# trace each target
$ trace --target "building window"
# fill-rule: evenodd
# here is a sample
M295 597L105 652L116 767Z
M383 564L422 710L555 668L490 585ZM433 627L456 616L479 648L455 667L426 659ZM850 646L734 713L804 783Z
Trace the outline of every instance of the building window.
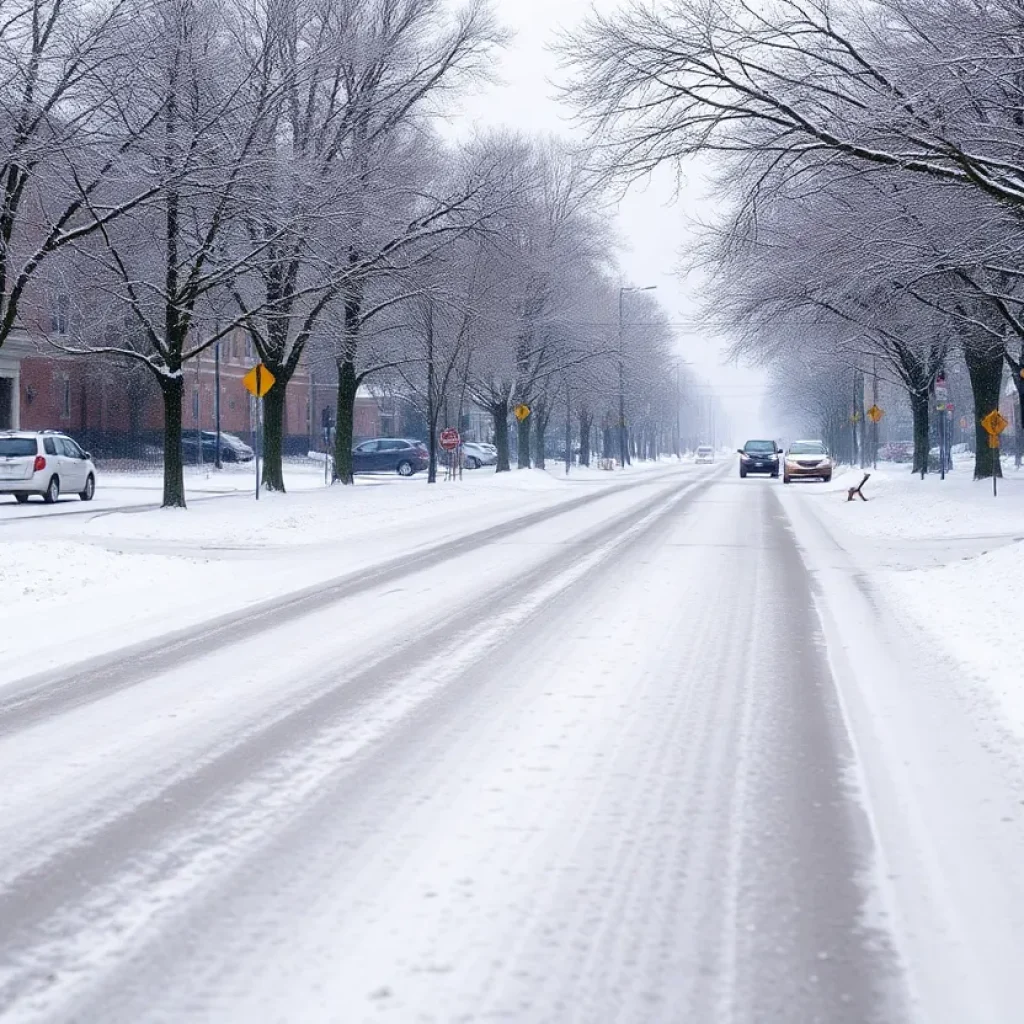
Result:
M200 394L198 388L193 391L192 400L192 412L194 420L198 423L200 410Z
M66 419L70 419L71 415L71 381L66 377L63 382L61 413L62 418Z
M51 333L62 336L68 334L68 327L70 299L66 293L58 293L52 303L51 316Z

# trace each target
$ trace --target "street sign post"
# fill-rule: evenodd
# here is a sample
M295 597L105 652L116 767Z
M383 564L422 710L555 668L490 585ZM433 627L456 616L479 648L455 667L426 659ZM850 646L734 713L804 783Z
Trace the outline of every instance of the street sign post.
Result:
M884 415L884 411L874 402L867 410L865 414L872 425L872 463L874 468L877 468L878 437L879 433L878 426Z
M461 444L461 438L457 429L449 427L442 430L439 436L440 445L447 455L447 462L446 479L454 479L461 474L461 461L458 457L458 450Z
M999 466L999 457L998 450L1000 446L999 436L1008 426L1008 420L1000 413L998 409L994 409L979 421L989 437L989 447L998 452L994 457L995 462L992 473L993 485L993 495L997 495L997 470Z
M255 497L259 501L260 481L260 450L261 428L261 402L263 398L275 384L276 379L270 371L260 363L248 371L242 378L243 385L255 399L254 433Z

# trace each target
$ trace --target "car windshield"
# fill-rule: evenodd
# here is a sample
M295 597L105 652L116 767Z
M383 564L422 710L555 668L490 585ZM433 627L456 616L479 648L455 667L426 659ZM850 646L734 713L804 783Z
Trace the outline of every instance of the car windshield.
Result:
M754 440L748 441L744 447L746 452L765 453L774 453L776 449L775 441Z
M35 438L0 438L0 457L5 456L32 456L36 454L37 444Z
M794 442L789 449L790 454L799 455L821 455L825 454L825 448L823 444L819 442Z
M698 449L698 454L710 454L712 449L708 447L702 447Z

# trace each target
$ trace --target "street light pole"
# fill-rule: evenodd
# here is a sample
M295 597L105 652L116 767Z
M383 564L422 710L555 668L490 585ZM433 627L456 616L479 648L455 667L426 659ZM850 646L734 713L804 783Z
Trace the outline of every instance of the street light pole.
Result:
M657 286L632 287L626 286L620 286L619 291L618 326L619 384L619 433L620 465L622 469L626 466L627 446L627 434L625 414L624 350L623 345L623 301L625 292L650 291L655 290Z
M214 394L215 440L215 456L214 465L219 471L222 467L221 448L221 387L220 364L220 341L216 341L214 348L214 357L215 361L214 372Z
M618 324L618 354L619 392L618 396L619 406L619 442L620 468L624 468L626 464L626 437L625 414L624 377L623 326L623 300L625 289L620 286L619 293Z

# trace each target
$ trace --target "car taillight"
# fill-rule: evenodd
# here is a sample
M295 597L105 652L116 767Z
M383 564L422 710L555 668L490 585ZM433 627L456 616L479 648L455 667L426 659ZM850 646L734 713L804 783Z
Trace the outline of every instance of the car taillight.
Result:
M47 464L45 457L41 455L37 455L34 461L33 472L39 472L45 470Z

